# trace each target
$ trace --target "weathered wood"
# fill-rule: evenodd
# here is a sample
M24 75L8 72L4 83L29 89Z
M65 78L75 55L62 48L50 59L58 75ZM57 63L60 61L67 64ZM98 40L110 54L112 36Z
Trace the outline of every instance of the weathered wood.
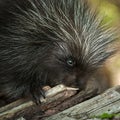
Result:
M76 94L76 93L78 89L74 88L67 87L59 85L54 88L48 90L47 85L45 89L44 88L45 92L47 90L46 96L48 96L49 97L45 99L47 100L40 100L44 102L39 106L36 106L32 101L24 100L22 99L8 105L4 107L0 108L0 120L6 120L9 118L12 120L14 119L23 117L24 118L34 120L38 120L45 117L50 116L73 106L92 97L96 96L99 92L99 85L94 79L90 79L88 83L85 90L82 91ZM43 111L41 114L41 110ZM53 96L55 97L52 97ZM72 96L74 97L71 97Z
M0 108L0 120L5 120L9 119L11 120L19 118L23 118L26 120L30 119L33 120L38 120L42 118L44 119L46 117L50 116L54 114L56 114L79 103L91 98L92 97L96 96L101 91L100 88L101 88L99 84L97 83L95 79L92 79L88 81L87 85L85 90L81 91L78 94L77 90L79 89L66 87L64 85L60 86L62 85L57 86L54 88L50 89L50 88L46 86L44 90L47 91L46 94L46 96L48 96L45 100L41 98L41 100L43 103L41 105L37 106L31 101L25 100L22 99L8 105L4 107Z
M53 88L52 88L46 92L46 99L42 99L41 97L41 101L43 103L39 106L36 106L32 101L24 100L26 99L21 99L10 104L0 108L0 120L5 120L9 118L9 119L15 116L15 115L19 115L19 114L23 113L23 116L26 112L29 113L30 111L30 109L36 109L34 108L38 109L37 108L44 110L47 109L52 106L55 106L52 104L53 105L49 105L50 103L54 103L54 101L58 100L59 98L59 101L55 103L58 104L61 101L65 99L70 97L75 94L77 89L73 88L69 88L62 85L59 85L57 86Z
M77 119L82 120L86 120L93 117L94 116L99 115L105 113L110 113L108 114L116 113L120 113L120 86L119 86L112 88L108 90L102 94L95 97L91 99L77 105L66 110L62 112L45 119L46 120L79 120Z

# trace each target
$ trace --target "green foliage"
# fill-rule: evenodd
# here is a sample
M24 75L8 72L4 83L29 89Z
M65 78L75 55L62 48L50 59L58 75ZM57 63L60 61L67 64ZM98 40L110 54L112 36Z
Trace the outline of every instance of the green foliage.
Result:
M114 114L103 113L102 115L98 116L98 118L104 119L109 118L109 119L114 117Z
M119 19L119 15L118 8L114 5L106 1L103 2L102 1L100 6L99 10L100 8L100 13L101 15L105 15L104 22L106 23L111 22L113 24L117 22L115 21Z
M111 119L117 116L118 117L120 117L120 113L118 114L112 114L104 113L102 114L97 116L91 117L94 118L107 119Z
M103 24L107 23L111 23L108 25L112 26L116 24L116 22L119 22L120 20L120 15L118 7L113 4L108 0L89 0L93 3L92 4L96 6L98 10L100 15L104 17Z

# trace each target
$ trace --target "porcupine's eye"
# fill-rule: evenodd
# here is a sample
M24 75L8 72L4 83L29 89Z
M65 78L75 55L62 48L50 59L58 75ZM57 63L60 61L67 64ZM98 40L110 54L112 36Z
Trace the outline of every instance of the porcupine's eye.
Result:
M75 60L72 58L68 58L66 61L67 65L70 67L74 67L75 63Z

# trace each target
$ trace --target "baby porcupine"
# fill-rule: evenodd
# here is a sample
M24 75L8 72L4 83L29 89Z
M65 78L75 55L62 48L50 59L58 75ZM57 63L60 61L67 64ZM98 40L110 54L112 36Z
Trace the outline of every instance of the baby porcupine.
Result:
M42 88L45 85L54 86L58 84L65 84L66 86L77 87L84 89L86 82L104 62L107 58L113 54L113 50L107 49L115 39L114 33L107 29L101 24L103 20L97 17L96 13L92 13L90 9L87 4L87 0L1 0L0 5L0 92L4 93L7 97L14 98L21 97L30 93L38 104L39 102L39 97L44 95Z

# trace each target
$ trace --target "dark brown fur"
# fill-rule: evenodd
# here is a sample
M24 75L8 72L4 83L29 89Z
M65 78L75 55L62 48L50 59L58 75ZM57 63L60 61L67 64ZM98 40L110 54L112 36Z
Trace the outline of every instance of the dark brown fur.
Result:
M40 95L44 96L44 93L42 89L43 86L46 85L54 86L62 83L68 86L75 86L83 89L86 84L87 79L91 77L96 70L101 66L108 57L112 55L113 50L108 50L108 46L112 43L115 38L114 33L107 29L101 25L102 19L98 17L95 13L92 13L85 0L1 0L0 3L0 91L1 91L11 98L22 97L20 96L31 94L38 103Z

